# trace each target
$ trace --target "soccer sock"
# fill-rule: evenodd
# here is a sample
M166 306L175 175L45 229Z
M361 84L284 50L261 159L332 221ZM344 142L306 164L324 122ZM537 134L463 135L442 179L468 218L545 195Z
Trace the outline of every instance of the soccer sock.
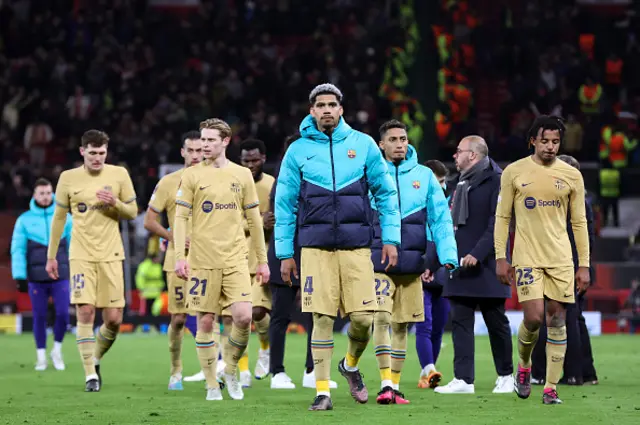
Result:
M345 363L345 368L349 371L356 371L359 360L367 345L370 337L373 318L374 314L372 312L362 311L360 312L354 312L350 314L350 325L347 333L348 337L348 345Z
M111 347L115 341L118 331L114 331L102 324L99 329L98 334L96 340L97 344L96 344L94 357L99 361L106 353Z
M54 341L53 352L61 353L62 346L62 342Z
M247 350L245 349L244 353L242 355L238 361L237 366L239 372L244 372L249 371L249 359Z
M268 312L261 320L254 322L256 331L257 332L261 350L268 350L270 345L269 342L269 334L270 316Z
M223 357L226 364L225 373L231 375L235 375L237 371L238 362L246 349L248 343L250 331L250 327L244 328L240 328L234 324L232 325L230 334L228 338L228 342L224 350Z
M531 354L536 343L538 339L539 333L539 329L533 332L528 330L524 324L524 320L520 325L518 331L518 347L519 359L520 365L524 368L531 368Z
M313 327L311 339L311 349L314 362L314 370L316 381L316 385L317 395L323 395L330 396L330 391L329 387L331 360L334 346L333 335L333 329L334 319L329 316L313 313Z
M184 331L184 327L182 327L178 330L171 324L168 329L169 347L170 356L171 360L171 369L170 373L172 376L178 374L182 374L182 363L181 356L182 346Z
M567 344L567 339L566 326L562 326L560 327L547 327L547 333L546 352L547 362L545 388L550 388L555 390L558 382L562 374Z
M95 377L97 380L97 375L95 369L95 365L93 359L96 344L96 340L94 335L93 326L91 323L78 323L76 330L76 341L83 365L86 377Z
M197 351L197 355L203 372L205 376L207 387L211 389L220 388L216 377L217 359L217 345L214 338L214 332L205 332L198 329L195 339Z
M402 370L406 356L408 323L392 323L391 364L391 376L394 390L399 390L399 386Z
M390 365L391 345L391 337L389 333L391 318L391 313L383 311L379 311L374 314L373 340L375 345L375 350L376 360L380 371L381 383L381 388L392 386Z

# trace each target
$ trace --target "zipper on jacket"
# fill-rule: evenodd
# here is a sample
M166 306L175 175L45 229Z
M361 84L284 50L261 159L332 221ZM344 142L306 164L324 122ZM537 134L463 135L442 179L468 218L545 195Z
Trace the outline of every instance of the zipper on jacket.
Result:
M50 233L50 224L47 219L48 215L47 212L47 208L43 209L43 212L45 224L45 230L47 245L49 242L50 236L49 231Z
M333 227L334 231L333 233L334 245L335 248L337 244L337 201L336 186L335 167L334 163L333 150L332 133L327 134L329 138L330 154L330 158L332 174L333 191L332 195L333 199Z
M399 168L396 164L396 179L397 193L399 208L401 214L401 198L400 193L399 174Z

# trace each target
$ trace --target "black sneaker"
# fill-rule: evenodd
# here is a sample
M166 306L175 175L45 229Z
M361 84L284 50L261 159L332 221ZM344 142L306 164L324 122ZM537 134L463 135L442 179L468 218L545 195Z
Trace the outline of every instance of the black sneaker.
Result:
M558 383L562 385L578 386L582 386L584 383L581 378L573 377L564 378L564 376Z
M363 376L359 370L354 371L350 371L346 370L344 357L338 364L338 370L347 381L349 386L350 392L355 401L362 404L367 403L368 399L368 392L366 387L363 381Z
M98 377L99 386L102 387L102 380L100 370L100 365L98 364L99 365L95 365L95 370Z
M332 402L330 397L325 395L316 396L312 404L308 410L311 411L325 411L333 409Z
M553 389L548 388L544 390L542 400L544 405L560 404L564 403L559 399L557 391Z
M100 382L96 379L92 379L88 381L87 381L85 385L85 392L99 392L100 390Z

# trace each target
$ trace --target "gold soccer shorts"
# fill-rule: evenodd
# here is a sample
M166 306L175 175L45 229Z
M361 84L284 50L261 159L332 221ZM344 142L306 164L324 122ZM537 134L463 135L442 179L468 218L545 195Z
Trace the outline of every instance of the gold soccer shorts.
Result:
M302 312L311 312L335 317L339 310L346 315L358 311L375 311L377 307L373 268L370 249L364 248L345 250L329 250L302 247L301 260Z
M408 275L390 275L379 273L375 273L375 286L377 301L378 311L385 311L391 314L393 323L403 323L420 322L424 321L424 310L422 282L419 275L414 274Z
M167 271L168 303L168 310L170 314L186 314L190 311L187 307L186 298L187 282L178 277L175 272Z
M271 311L272 307L272 297L270 287L268 284L263 286L258 283L255 275L251 275L251 279L252 285L251 289L252 295L252 307L262 307L270 311ZM221 316L231 316L230 306L222 309Z
M519 302L548 298L563 303L574 303L574 286L575 274L573 266L564 266L547 268L525 267L515 267L515 278Z
M189 279L186 283L187 293L187 303L191 311L220 314L222 310L237 302L251 302L251 278L246 264L233 267L220 269L193 269Z
M71 303L76 305L87 304L100 308L123 308L125 304L124 290L123 261L99 262L92 262L81 260L70 260L70 274Z

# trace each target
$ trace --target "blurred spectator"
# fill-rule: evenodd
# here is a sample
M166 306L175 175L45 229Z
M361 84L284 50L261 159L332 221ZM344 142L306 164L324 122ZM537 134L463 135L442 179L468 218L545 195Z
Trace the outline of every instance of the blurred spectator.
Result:
M631 284L631 291L623 307L628 309L629 333L634 334L638 328L640 328L640 279L634 279Z
M161 255L157 254L151 257L148 257L138 265L137 271L135 277L135 285L140 294L141 300L139 314L142 316L152 314L152 307L154 302L161 294L165 286L164 277L162 267L162 260Z

